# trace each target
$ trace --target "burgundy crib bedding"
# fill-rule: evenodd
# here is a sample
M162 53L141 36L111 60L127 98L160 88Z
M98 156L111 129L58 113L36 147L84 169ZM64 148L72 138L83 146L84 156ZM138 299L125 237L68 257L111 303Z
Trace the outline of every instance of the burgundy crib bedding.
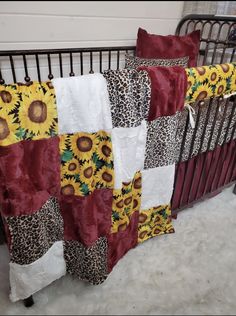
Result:
M176 153L177 148L173 144L173 136L177 133L178 119L181 114L175 105L168 101L173 107L168 116L161 116L147 123L147 117L150 109L151 89L156 89L145 72L133 70L115 71L110 70L103 76L98 74L54 80L55 89L50 82L25 85L1 85L0 90L0 163L2 213L8 235L8 242L10 253L10 277L12 301L26 298L68 272L95 285L104 281L115 265L126 252L140 243L152 237L174 232L171 217L170 203L174 181ZM195 83L196 76L195 69L180 70L184 76L175 81L176 87L186 78L186 82L180 86L185 89L188 79L194 74ZM235 88L231 81L235 73L231 70L225 91L233 93ZM193 94L191 85L187 92L185 99ZM212 94L216 95L223 90L213 89ZM70 111L65 112L65 103L69 103ZM155 71L160 73L163 69L157 67ZM194 89L201 89L198 83ZM156 146L151 147L154 139ZM157 147L160 152L153 152ZM117 80L119 88L117 93Z

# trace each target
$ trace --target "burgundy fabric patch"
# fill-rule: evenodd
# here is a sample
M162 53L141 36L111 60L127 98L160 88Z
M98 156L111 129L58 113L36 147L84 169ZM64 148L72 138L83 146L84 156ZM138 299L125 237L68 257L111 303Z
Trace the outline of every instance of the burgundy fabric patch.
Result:
M189 203L201 198L208 193L212 193L223 186L235 180L236 180L236 167L235 163L236 155L236 140L234 140L221 146L217 146L213 151L206 152L194 157L188 161L184 162L180 162L176 169L178 171L176 175L176 181L173 193L172 202L172 209L173 211ZM184 180L185 182L185 186L183 191Z
M25 140L18 143L3 147L0 147L0 178L2 195L0 199L2 203L2 212L4 216L15 216L31 214L40 209L50 196L58 197L60 192L60 166L59 143L59 137L53 137L53 138L38 140Z
M183 36L170 35L166 36L153 34L148 33L145 29L139 28L138 30L136 46L136 53L137 57L146 58L177 58L189 56L189 60L188 67L195 67L197 64L197 59L199 51L200 41L200 29Z
M174 115L178 111L182 111L184 105L187 88L187 76L184 68L176 66L172 67L162 67L164 66L149 67L143 66L138 68L140 70L146 70L148 73L151 80L151 99L148 117L148 121L152 121L159 117L166 116Z
M120 231L116 233L110 234L108 238L108 271L111 272L113 268L116 264L128 251L136 246L138 242L138 232L139 212L137 211L135 212L134 212L132 216L129 224L125 230L124 231Z
M112 194L113 190L109 189L101 189L95 190L92 194L83 197L73 196L68 196L62 195L60 205L61 203L61 210L64 222L64 240L73 240L81 242L84 246L92 246L97 239L101 237L104 237L110 234L111 226L112 202Z

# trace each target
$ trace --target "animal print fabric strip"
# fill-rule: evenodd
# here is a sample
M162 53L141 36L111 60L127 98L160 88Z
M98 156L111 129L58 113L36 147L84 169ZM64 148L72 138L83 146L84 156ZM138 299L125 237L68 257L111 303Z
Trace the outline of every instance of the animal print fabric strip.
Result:
M58 202L55 197L51 197L42 207L41 209L37 211L32 215L24 215L12 217L7 217L5 218L9 228L11 238L10 255L11 262L23 265L32 263L43 256L56 241L63 240L63 220L60 211Z
M181 66L185 68L188 66L189 58L188 56L180 58L168 59L160 59L142 58L138 57L129 55L130 54L126 54L125 57L125 68L129 69L133 69L137 68L141 66L169 66L167 67L176 66Z
M179 118L178 127L176 138L176 153L177 161L186 161L199 154L208 151L208 144L210 141L209 151L214 150L217 145L221 145L226 142L228 142L236 138L236 130L234 131L234 135L232 135L233 131L233 128L236 123L236 110L235 105L231 102L224 100L220 101L219 108L217 98L214 98L209 106L210 100L205 100L203 105L199 105L199 102L195 102L192 106L195 111L194 119L196 123L198 111L200 111L200 117L196 133L194 140L192 152L190 152L192 142L192 138L194 134L194 129L188 123L188 127L183 152L181 157L180 154L180 150L183 139L186 122L188 118L188 110L184 109ZM205 136L203 137L205 121L207 123L205 132ZM213 132L214 119L216 115L216 119L215 126ZM224 120L222 121L223 114L226 110Z
M112 123L113 127L136 127L140 125L143 119L147 118L148 114L151 96L151 83L147 72L143 71L137 71L133 69L130 70L126 69L121 70L113 70L105 71L103 74L107 81L107 85L110 99L111 107Z
M82 280L87 281L95 285L100 284L106 280L108 273L107 261L108 247L107 239L105 237L101 237L90 247L86 247L78 241L64 241L64 255L67 267L67 272L78 277Z
M153 121L147 122L147 132L146 149L145 156L144 169L155 168L161 166L169 165L173 164L176 160L177 149L175 140L177 131L178 123L181 113L179 112L172 116L161 117Z

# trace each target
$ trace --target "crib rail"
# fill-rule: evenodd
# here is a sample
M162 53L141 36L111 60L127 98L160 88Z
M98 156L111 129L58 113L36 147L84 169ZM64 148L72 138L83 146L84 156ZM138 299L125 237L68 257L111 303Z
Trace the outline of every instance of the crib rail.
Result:
M194 30L200 29L201 35L201 41L198 59L198 65L206 65L215 64L228 63L232 62L236 60L235 52L236 46L236 31L234 32L235 27L236 29L236 17L234 16L201 15L196 14L192 14L186 16L182 18L178 25L176 29L176 35L184 35Z
M0 51L0 84L23 81L28 82L32 80L44 81L48 79L50 80L56 77L64 77L80 75L97 72L101 72L104 70L124 68L125 53L135 54L135 46L118 46L116 47L105 47L83 48L53 49L29 50L22 50Z
M236 124L230 129L231 122L236 115L236 100L234 96L228 99L224 112L220 112L222 98L218 96L213 125L212 125L206 153L210 151L210 147L215 129L216 122L220 120L220 127L215 142L215 146L217 149L217 140L219 139L225 120L226 110L229 105L231 113L227 125L223 144L218 150L216 154L211 156L209 162L207 156L201 153L201 148L203 141L206 136L206 130L209 123L209 116L207 116L204 124L200 147L195 160L190 159L193 150L196 134L203 105L202 100L198 105L198 109L196 117L196 125L192 134L189 158L184 164L181 161L184 149L189 121L186 121L176 172L174 192L172 200L173 208L175 213L184 208L218 191L222 188L236 181L236 148L227 150L226 146L232 142L235 131ZM117 47L105 47L83 48L28 50L20 50L0 51L0 84L35 80L42 81L56 77L60 77L73 76L97 72L101 72L108 69L120 69L124 67L124 59L125 53L135 54L135 46L119 46ZM176 29L176 35L183 35L196 29L200 29L201 33L201 42L198 60L198 65L231 62L236 61L235 51L236 49L236 41L233 40L232 32L236 26L236 17L205 15L188 15L181 20ZM212 98L209 105L209 112L213 101ZM204 168L206 164L212 166L208 169ZM215 176L212 178L212 171Z

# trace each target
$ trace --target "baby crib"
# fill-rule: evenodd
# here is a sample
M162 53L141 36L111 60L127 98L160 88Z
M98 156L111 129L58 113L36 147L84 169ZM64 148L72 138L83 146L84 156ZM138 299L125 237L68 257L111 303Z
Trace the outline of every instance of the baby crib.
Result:
M221 97L213 97L206 106L206 101L199 101L194 104L195 114L195 127L191 128L187 108L184 112L179 127L178 143L179 147L178 157L176 165L175 181L172 199L172 215L176 216L179 211L190 206L199 201L219 193L222 189L236 182L236 144L235 140L236 124L236 98L233 96L225 100ZM0 51L0 84L36 80L41 81L57 77L82 75L87 73L102 72L107 69L120 69L124 67L124 57L125 53L135 54L135 46L122 46L118 47L107 47L60 49ZM233 31L236 26L236 17L230 17L207 15L188 15L181 20L176 29L176 35L183 35L197 29L201 29L201 42L198 59L198 66L232 62L236 61L235 54L236 44L233 40ZM0 222L0 243L4 238ZM236 184L233 191L236 195Z

